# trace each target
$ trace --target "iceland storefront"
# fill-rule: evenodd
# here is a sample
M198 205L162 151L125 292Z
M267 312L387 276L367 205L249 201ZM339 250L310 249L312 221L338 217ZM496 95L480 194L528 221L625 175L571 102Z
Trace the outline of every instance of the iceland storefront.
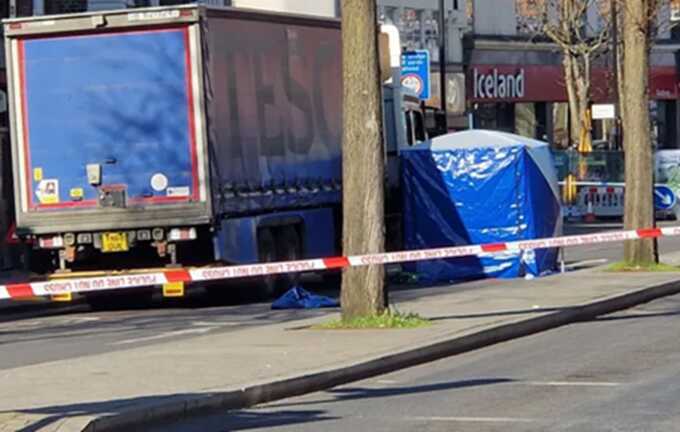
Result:
M568 129L570 121L567 106L567 95L560 55L553 45L544 44L536 48L527 42L490 41L475 40L473 49L468 51L467 76L467 104L476 128L500 130L548 141L554 149L566 149L569 145ZM674 52L657 46L653 51L650 78L651 113L653 128L653 143L659 149L672 149L680 147L678 136L678 126L680 115L678 108L679 84ZM593 67L591 96L594 104L612 104L615 99L615 80L612 66L602 61ZM596 150L619 150L614 139L614 120L607 118L593 119L592 140Z

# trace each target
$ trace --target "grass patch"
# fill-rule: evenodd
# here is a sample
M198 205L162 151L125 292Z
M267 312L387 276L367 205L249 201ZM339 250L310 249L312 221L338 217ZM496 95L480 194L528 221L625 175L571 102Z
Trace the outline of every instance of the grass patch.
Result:
M631 265L630 263L624 262L618 262L610 265L607 269L607 271L614 272L680 272L680 267L678 266L661 263L655 263L646 265L638 266Z
M392 310L386 310L383 314L356 318L349 320L335 320L312 327L316 329L332 330L336 329L340 330L345 329L407 329L420 328L430 326L430 322L416 314L412 313L407 314Z

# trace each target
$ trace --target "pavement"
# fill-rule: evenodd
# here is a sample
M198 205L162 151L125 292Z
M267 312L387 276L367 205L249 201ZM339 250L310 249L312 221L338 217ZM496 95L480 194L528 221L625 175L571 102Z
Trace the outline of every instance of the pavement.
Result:
M338 316L337 308L309 316L293 311L279 322L260 326L240 328L233 331L132 347L128 349L0 370L0 431L83 431L144 430L151 424L189 415L198 415L213 409L235 409L328 388L461 353L611 312L680 292L680 273L609 273L600 267L531 280L503 280L475 289L462 289L455 285L430 296L419 296L416 290L395 292L392 305L400 311L417 313L431 320L432 326L420 329L343 331L309 329L313 325ZM662 256L665 263L680 264L680 252Z
M366 431L383 432L667 432L680 430L680 386L668 384L677 381L680 346L678 331L680 324L680 295L674 295L603 316L452 357L333 388L239 410L220 411L164 423L145 432L223 432L227 431L326 432Z

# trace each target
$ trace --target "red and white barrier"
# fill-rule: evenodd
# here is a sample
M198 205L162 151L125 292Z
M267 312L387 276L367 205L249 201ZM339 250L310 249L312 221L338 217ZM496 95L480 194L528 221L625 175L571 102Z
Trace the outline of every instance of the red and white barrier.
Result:
M340 257L245 265L166 270L146 273L77 278L37 282L15 283L0 286L0 299L19 298L133 288L166 284L176 282L196 282L243 278L297 272L318 271L363 266L482 255L510 251L517 251L561 247L572 247L584 245L669 236L680 236L680 226L623 231L614 231L592 234L557 237L488 244L463 246Z

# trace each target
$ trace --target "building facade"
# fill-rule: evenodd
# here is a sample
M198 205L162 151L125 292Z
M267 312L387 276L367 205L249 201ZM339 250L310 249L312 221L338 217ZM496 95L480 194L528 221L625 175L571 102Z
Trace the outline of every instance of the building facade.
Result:
M560 50L554 44L543 41L536 43L537 36L525 22L531 20L537 4L546 0L494 0L494 7L490 9L488 0L470 1L472 28L466 36L465 64L467 88L467 107L475 127L503 130L550 141L557 149L569 146L568 129L570 120L567 106L567 96ZM652 50L649 93L652 100L651 110L655 146L660 149L679 148L678 132L680 124L680 78L677 60L680 47L680 35L670 21L670 9L667 3L659 13L657 41ZM595 104L614 104L616 97L616 85L612 55L604 54L595 61L592 72L592 99ZM593 142L599 149L616 149L614 121L609 119L594 120ZM588 16L587 27L595 32L604 25L610 0L592 1Z
M377 0L379 18L383 23L396 25L400 32L401 43L403 51L429 50L431 62L431 98L424 103L429 107L442 108L440 85L442 75L445 75L446 89L446 105L448 116L448 124L451 129L461 129L465 127L466 97L463 40L463 35L469 31L470 25L465 0L447 0L443 1L444 11L439 0ZM441 69L440 48L442 34L440 26L442 12L446 28L445 37L444 74Z
M547 140L559 149L569 144L567 131L570 123L560 52L554 44L544 42L536 43L536 34L527 31L526 21L531 19L535 9L548 0L410 0L377 0L380 22L393 24L399 29L403 50L428 49L431 60L431 98L424 103L428 106L442 108L440 86L443 74L446 87L446 106L449 128L455 130L473 127L503 130ZM670 7L666 6L659 15L658 42L653 46L650 80L655 143L658 148L680 148L680 105L680 75L679 70L680 32L670 24ZM154 6L168 6L189 3L193 0L2 0L0 4L0 17L54 14ZM340 17L340 0L198 0L205 4L263 9L292 13L302 13L334 17ZM593 100L598 103L612 103L615 97L612 59L605 54L596 63L593 70ZM597 145L611 147L613 121L597 120L594 125L593 139ZM0 128L7 126L4 63L4 53L0 53ZM611 0L593 0L588 16L588 27L595 28L602 24L603 9ZM445 59L442 73L440 54L441 13L445 16Z

